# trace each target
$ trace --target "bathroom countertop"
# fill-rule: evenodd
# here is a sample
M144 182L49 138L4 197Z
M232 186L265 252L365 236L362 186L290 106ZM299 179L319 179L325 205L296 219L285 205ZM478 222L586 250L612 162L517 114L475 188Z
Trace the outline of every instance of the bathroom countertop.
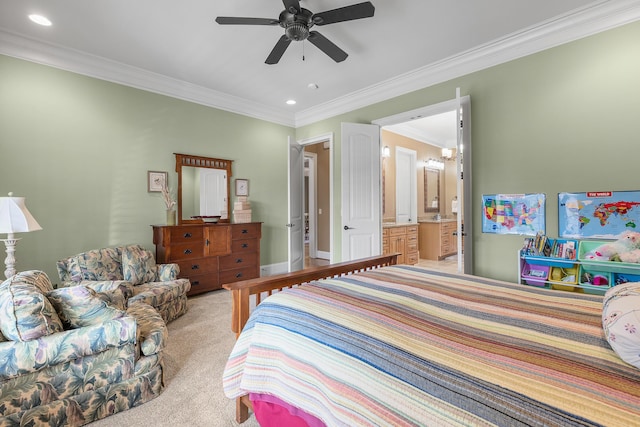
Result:
M398 223L394 222L384 222L382 225L383 228L388 228L404 226L417 225L417 223L411 222Z
M425 219L420 219L419 218L418 223L438 223L451 222L455 222L458 220L455 218L449 218L433 219L423 218Z

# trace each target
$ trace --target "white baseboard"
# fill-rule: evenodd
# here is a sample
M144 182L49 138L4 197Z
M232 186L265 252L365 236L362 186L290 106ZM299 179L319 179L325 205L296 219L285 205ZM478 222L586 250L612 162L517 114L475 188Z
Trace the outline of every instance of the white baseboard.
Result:
M288 271L288 262L284 262L280 263L267 265L261 265L260 270L260 275L261 277L265 276L269 276L278 274L287 273Z
M322 251L317 251L316 253L316 257L321 259L330 260L331 258L330 252Z

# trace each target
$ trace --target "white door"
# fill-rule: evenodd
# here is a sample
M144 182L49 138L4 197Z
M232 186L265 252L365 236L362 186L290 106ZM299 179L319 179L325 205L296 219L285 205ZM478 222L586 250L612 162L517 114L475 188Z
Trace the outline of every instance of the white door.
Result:
M396 223L417 222L417 176L416 169L417 155L416 151L400 147L396 147Z
M219 197L220 194L226 194L227 190L227 175L226 170L203 168L199 168L200 172L200 204L199 215L206 216L212 216L221 215L222 219L226 219L228 214L227 209L227 201L226 197Z
M342 148L341 152L342 164L342 261L348 261L381 254L381 213L380 200L381 196L380 185L381 161L379 135L380 130L377 125L342 123L341 129L342 137Z
M303 206L304 194L304 188L303 184L304 174L304 147L289 138L289 153L288 157L289 161L288 186L289 199L288 214L288 222L286 225L288 229L289 271L296 271L304 268L304 210Z

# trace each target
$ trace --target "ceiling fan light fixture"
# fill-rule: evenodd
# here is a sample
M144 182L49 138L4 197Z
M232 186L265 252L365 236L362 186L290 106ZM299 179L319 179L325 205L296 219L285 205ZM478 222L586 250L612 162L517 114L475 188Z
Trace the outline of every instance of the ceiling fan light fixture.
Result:
M306 39L309 35L309 28L305 24L301 23L292 23L286 27L285 32L286 36L291 40L296 41L301 41Z

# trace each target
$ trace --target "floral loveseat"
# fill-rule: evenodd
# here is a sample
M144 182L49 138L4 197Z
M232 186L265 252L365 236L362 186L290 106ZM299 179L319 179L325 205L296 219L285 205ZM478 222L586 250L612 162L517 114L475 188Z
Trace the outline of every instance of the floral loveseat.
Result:
M38 271L26 271L18 274L0 284L0 426L79 426L144 403L158 396L164 388L162 354L167 338L166 325L157 311L144 302L136 302L126 308L127 294L132 291L125 284L110 292L101 293L83 285L54 289L45 273Z
M162 317L167 323L184 314L187 310L187 298L186 294L190 289L191 285L188 279L178 279L179 269L178 264L156 264L154 254L138 245L105 248L87 251L57 262L57 271L62 282L60 286L67 286L81 284L87 285L93 282L100 282L111 281L111 284L105 283L101 285L101 289L116 288L124 281L133 284L133 294L129 302L131 304L136 301L145 302L158 310Z

